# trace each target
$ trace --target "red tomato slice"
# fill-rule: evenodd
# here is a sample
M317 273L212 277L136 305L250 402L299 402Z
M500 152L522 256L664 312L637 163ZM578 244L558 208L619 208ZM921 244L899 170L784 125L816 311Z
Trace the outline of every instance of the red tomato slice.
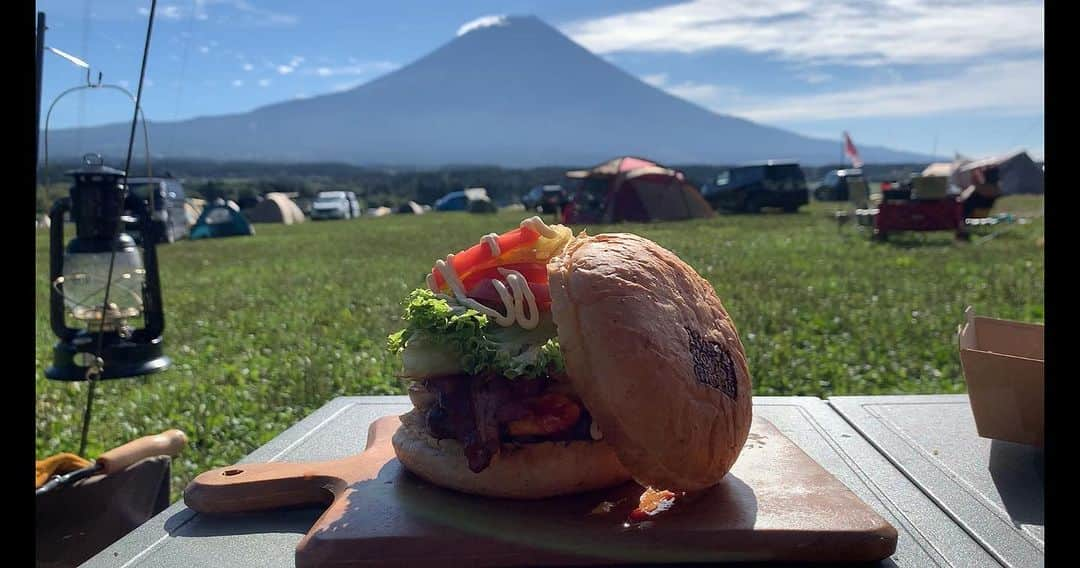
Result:
M490 260L494 258L488 245L481 242L455 255L452 264L453 268L458 275L467 275L471 267ZM540 237L539 233L528 228L521 227L499 235L496 239L501 254L525 245L536 242ZM445 284L442 274L434 267L432 271L437 287L442 288Z

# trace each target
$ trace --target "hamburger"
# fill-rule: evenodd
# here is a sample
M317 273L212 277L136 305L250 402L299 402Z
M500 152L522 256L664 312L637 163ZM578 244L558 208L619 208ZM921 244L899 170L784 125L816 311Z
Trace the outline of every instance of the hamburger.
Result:
M436 261L423 287L412 291L405 302L404 328L389 337L389 348L402 359L401 373L414 408L404 415L391 443L404 468L433 484L463 492L494 497L535 499L605 488L633 480L643 486L682 492L696 491L716 484L731 469L749 433L751 418L751 381L738 331L710 284L673 253L640 236L626 233L575 236L567 226L546 224L533 216L508 233L485 235L476 246Z

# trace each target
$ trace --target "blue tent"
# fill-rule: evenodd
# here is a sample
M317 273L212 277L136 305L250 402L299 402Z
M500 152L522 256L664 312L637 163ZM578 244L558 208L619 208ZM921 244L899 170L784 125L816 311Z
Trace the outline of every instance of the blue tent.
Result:
M239 208L235 203L218 199L206 206L195 225L191 229L189 239L214 238L232 236L255 235L254 229L244 216L240 213Z

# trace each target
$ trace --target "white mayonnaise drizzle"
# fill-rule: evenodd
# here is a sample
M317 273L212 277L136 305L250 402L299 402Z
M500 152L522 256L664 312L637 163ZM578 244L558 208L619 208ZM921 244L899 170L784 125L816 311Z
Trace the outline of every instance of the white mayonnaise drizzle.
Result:
M518 271L499 268L498 271L503 275L513 291L513 309L515 318L520 326L526 329L533 329L539 324L539 312L533 292L529 287L527 279ZM500 296L509 310L511 304L507 303L504 294L500 291ZM527 307L528 315L525 314Z
M462 305L476 310L494 319L495 322L504 327L518 323L523 329L534 329L539 323L540 316L535 297L524 276L520 271L498 268L499 273L503 275L506 282L492 278L492 283L504 305L506 313L501 313L466 296L463 285L452 264L455 254L448 254L445 260L436 260L435 267L451 290L455 299ZM532 230L542 236L550 238L557 237L558 233L544 222L538 215L522 221L519 226ZM482 237L481 242L489 247L493 257L498 257L501 253L497 240L498 235L491 233ZM428 288L438 294L439 292L434 273L428 273L426 280Z
M493 233L488 234L483 236L480 243L487 244L490 250L492 257L497 257L501 255L501 250L497 241L498 234Z
M507 326L513 323L512 315L508 321L507 317L488 307L466 296L463 286L452 264L454 254L449 254L445 260L437 260L435 265L450 288L458 302L463 305L474 309L489 316L494 318L500 325Z
M558 237L558 233L544 222L538 215L522 220L518 227L528 228L538 233L542 236L550 238Z

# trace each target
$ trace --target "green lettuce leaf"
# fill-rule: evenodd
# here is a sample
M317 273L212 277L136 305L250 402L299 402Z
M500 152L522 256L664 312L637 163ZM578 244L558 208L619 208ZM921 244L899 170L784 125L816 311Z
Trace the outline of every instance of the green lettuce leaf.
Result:
M478 311L460 305L452 298L434 293L426 289L416 289L410 293L404 305L405 328L387 337L390 353L402 355L405 376L416 376L459 373L473 374L498 373L510 378L534 378L548 372L562 371L564 366L554 324L546 313L536 328L527 330L515 325L506 327L500 326Z

